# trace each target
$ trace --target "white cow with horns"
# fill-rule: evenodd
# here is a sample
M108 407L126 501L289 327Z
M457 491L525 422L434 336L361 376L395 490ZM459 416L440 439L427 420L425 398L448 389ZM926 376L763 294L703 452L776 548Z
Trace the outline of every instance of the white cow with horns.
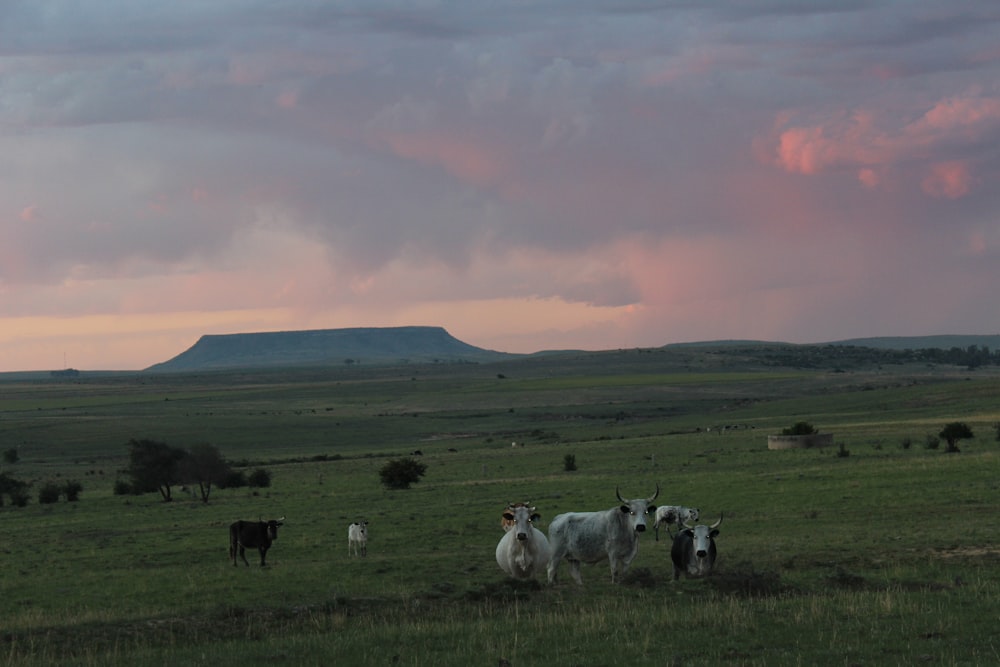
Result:
M551 551L548 539L543 533L531 524L541 517L530 504L519 503L515 505L510 505L504 513L504 518L510 522L511 527L500 540L496 548L496 560L501 569L510 576L517 579L529 579L544 573L549 560Z
M616 487L616 495L621 505L601 512L576 512L560 514L553 519L548 530L552 553L547 570L549 584L556 582L558 567L563 559L569 560L573 579L581 586L580 563L596 563L608 558L610 566L612 583L620 582L638 552L639 533L646 530L646 514L655 511L653 503L660 490L658 485L652 498L624 500Z

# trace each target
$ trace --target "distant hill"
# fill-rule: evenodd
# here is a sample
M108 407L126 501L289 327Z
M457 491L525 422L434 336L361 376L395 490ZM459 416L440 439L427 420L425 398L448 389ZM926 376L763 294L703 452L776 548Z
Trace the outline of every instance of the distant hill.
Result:
M521 356L478 348L455 339L442 327L409 326L384 328L352 328L282 332L247 333L203 336L189 349L167 361L147 368L148 372L170 372L262 367L341 364L432 363L485 362L513 358Z
M146 372L176 372L290 366L349 364L449 363L483 363L529 357L555 355L557 351L542 351L529 356L482 349L458 340L441 327L410 326L384 328L372 327L202 336L192 347L169 360L146 368ZM799 348L830 346L850 346L883 350L964 349L974 346L1000 351L1000 335L936 335L938 336L858 338L804 345L752 340L724 340L669 344L660 348L665 350L710 348L748 351L776 346Z

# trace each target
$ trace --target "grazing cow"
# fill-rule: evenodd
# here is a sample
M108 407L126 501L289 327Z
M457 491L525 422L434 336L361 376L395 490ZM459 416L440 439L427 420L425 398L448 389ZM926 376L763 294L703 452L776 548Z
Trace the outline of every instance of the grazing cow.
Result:
M719 534L718 526L722 523L722 514L720 519L712 525L700 525L692 527L684 523L684 528L677 533L673 540L671 551L671 557L674 567L674 580L679 579L681 573L685 572L689 577L701 577L707 575L713 568L717 554L717 550L714 538Z
M355 555L367 556L367 539L368 535L367 531L368 523L366 519L359 522L353 522L348 526L349 558L352 554L352 548Z
M502 570L512 577L519 579L529 579L544 573L548 564L551 550L548 540L542 532L533 526L532 522L540 518L534 507L520 504L516 507L509 507L504 517L511 522L511 528L500 540L496 549L496 560Z
M514 524L512 513L514 510L520 507L530 507L531 503L526 503L518 502L516 503L509 503L502 513L500 524L505 532L510 531Z
M699 509L673 505L663 505L656 508L654 527L657 542L658 540L658 530L661 525L667 526L668 534L672 537L669 526L674 525L679 526L687 522L696 522L699 518Z
M621 506L598 512L578 512L561 514L555 517L550 524L549 535L552 553L547 570L549 584L555 582L559 564L564 558L570 562L571 574L576 582L582 585L579 566L582 562L595 563L607 558L610 565L612 583L620 582L638 551L638 534L646 529L645 514L655 511L654 501L659 492L658 484L654 495L647 499L624 500L616 487L616 494Z
M245 555L245 548L258 548L260 555L260 565L265 567L265 559L266 553L277 536L277 528L283 524L284 517L274 520L244 521L240 520L230 524L230 546L229 553L234 565L237 565L237 552L247 566L250 566Z

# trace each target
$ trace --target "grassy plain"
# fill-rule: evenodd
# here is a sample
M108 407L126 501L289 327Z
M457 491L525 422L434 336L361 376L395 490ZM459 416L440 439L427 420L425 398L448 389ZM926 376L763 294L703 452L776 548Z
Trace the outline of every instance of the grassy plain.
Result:
M1000 372L943 367L788 368L701 349L681 353L626 351L489 364L333 368L235 373L107 376L0 382L0 449L18 448L20 461L2 470L25 481L78 480L85 488L77 503L0 508L0 665L498 665L502 659L513 665L987 665L1000 663L1000 449L994 424L1000 420ZM671 581L668 539L646 534L626 583L612 586L607 565L584 566L582 589L573 584L564 565L559 584L508 581L494 562L501 508L509 501L531 500L543 515L541 529L560 511L610 509L618 484L625 496L647 496L660 484L660 503L698 505L709 522L724 513L717 573L708 579ZM182 496L164 504L156 494L126 498L111 493L130 438L153 438L177 446L212 442L228 459L272 470L270 489L215 490L207 504ZM265 567L235 567L227 560L229 522L260 517L287 517ZM833 434L850 456L833 449L768 451L765 437L801 419ZM381 465L419 449L428 475L408 491L387 491L378 482ZM967 422L977 435L955 455L925 448L925 439L951 420ZM363 516L371 521L368 558L347 557L346 525ZM574 454L578 470L563 470L564 455Z

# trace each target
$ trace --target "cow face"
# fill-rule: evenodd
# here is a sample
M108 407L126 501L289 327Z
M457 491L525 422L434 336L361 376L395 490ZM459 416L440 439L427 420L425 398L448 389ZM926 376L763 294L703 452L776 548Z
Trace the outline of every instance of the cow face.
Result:
M276 540L277 536L277 530L279 526L283 525L283 521L279 519L280 520L270 520L266 522L267 528L267 535L269 540L272 541Z
M694 555L699 558L705 558L709 553L712 539L716 537L720 531L716 528L705 525L699 525L691 529L687 529L692 538Z
M616 496L621 503L620 508L621 512L627 516L627 521L634 532L644 532L646 529L646 515L656 511L656 506L652 504L659 492L658 484L655 492L652 497L645 499L626 500L621 496L620 492L616 487Z
M522 541L528 539L531 533L532 523L540 518L539 514L535 512L533 507L522 506L515 507L509 507L503 516L511 525L517 539Z

